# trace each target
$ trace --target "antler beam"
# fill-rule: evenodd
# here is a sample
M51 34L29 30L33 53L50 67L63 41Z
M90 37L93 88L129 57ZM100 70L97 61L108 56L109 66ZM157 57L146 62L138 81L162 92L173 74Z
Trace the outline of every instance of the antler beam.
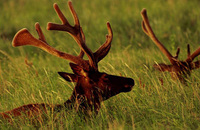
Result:
M14 47L28 45L34 46L39 48L53 55L64 59L69 60L74 63L79 64L85 67L87 67L88 66L86 62L85 62L79 57L75 56L59 51L48 45L48 44L45 39L45 36L44 36L39 24L40 23L36 23L35 26L37 32L39 37L39 39L34 38L27 29L23 29L18 32L15 36L12 42L12 44Z
M143 19L142 24L142 28L143 30L151 39L158 47L168 58L172 64L175 64L175 60L174 62L173 57L171 54L164 46L157 38L154 33L149 23L149 22L146 9L143 9L141 12L142 17Z

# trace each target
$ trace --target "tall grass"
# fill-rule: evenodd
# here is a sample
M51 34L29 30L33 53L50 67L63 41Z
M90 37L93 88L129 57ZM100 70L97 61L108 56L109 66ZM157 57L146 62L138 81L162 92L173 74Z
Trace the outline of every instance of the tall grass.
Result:
M136 84L131 92L127 93L122 93L102 103L102 107L98 116L86 122L79 117L74 111L64 113L65 117L61 116L58 122L54 122L53 117L49 113L49 121L45 124L41 124L44 129L54 128L63 129L164 129L198 129L200 124L200 107L199 70L194 70L186 86L177 81L173 81L168 73L162 73L154 70L152 66L155 62L162 62L169 63L167 59L141 30L141 19L140 12L143 7L147 9L149 17L152 27L162 43L166 46L172 54L175 54L177 46L181 47L180 59L186 58L186 46L189 42L193 51L199 46L200 22L200 13L199 6L200 2L196 0L191 1L187 0L158 0L154 1L136 0L116 0L104 1L98 0L94 1L84 0L73 0L73 4L76 10L86 36L87 45L94 51L105 41L106 27L106 22L110 21L114 33L114 37L111 50L107 57L99 63L100 70L110 74L121 75L134 78ZM78 47L71 37L67 34L62 32L46 31L45 27L47 22L60 22L56 14L53 9L52 4L56 1L72 24L73 20L67 6L67 0L54 1L40 0L18 0L18 2L10 0L3 0L0 4L1 11L0 20L0 112L9 110L25 104L43 102L53 104L58 104L62 103L69 98L73 90L74 84L66 82L58 76L57 72L62 71L71 72L67 61L52 56L36 48L30 47L25 47L13 48L10 44L15 33L22 28L28 28L32 34L36 35L34 27L34 22L39 22L43 30L49 44L62 51L76 55L79 51ZM33 127L30 122L22 121L16 121L16 124L12 125L4 123L0 125L0 129L15 128L33 129ZM34 64L28 67L24 61L26 57Z

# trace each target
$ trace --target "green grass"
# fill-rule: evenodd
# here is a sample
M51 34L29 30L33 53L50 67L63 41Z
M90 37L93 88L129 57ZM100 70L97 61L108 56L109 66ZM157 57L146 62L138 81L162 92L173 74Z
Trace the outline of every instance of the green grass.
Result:
M141 28L141 19L140 12L143 8L147 9L150 22L154 31L160 40L172 54L175 54L177 46L181 48L180 59L184 60L187 56L186 51L186 47L189 42L193 51L199 47L200 35L200 13L199 6L200 2L196 0L191 1L187 0L157 0L153 1L137 0L115 0L105 1L97 0L93 1L85 0L72 0L73 4L78 15L86 37L87 44L94 52L105 40L105 34L107 33L106 22L110 22L113 30L114 36L110 53L99 64L99 69L110 74L121 75L132 77L135 81L135 85L132 91L128 93L122 93L102 103L102 107L97 117L86 122L82 120L73 112L69 113L65 113L66 118L59 119L59 122L54 122L50 114L48 125L43 124L44 129L52 129L56 128L63 129L160 129L200 129L200 93L199 82L200 70L194 70L188 81L188 85L183 85L178 82L172 80L169 73L161 73L153 69L152 65L156 62L160 63L162 62L169 63L168 59L161 53L155 45L143 32ZM0 4L1 11L0 20L0 112L9 110L25 104L34 103L50 103L57 104L62 103L69 98L72 92L74 85L63 80L57 73L59 71L71 72L67 61L52 56L37 48L31 47L23 47L15 48L11 46L12 39L16 32L23 28L28 28L32 34L36 35L34 27L35 22L39 22L43 30L49 44L58 49L74 55L79 52L79 48L71 37L67 34L62 32L46 31L46 22L60 22L52 6L56 1L71 23L74 22L67 6L67 0L54 1L44 0L20 0L16 2L12 0L4 0ZM32 129L33 127L29 122L17 121L15 125L3 124L0 125L0 129L13 129L16 127L23 129ZM26 57L33 63L32 67L27 66L24 61ZM160 79L164 79L162 86Z

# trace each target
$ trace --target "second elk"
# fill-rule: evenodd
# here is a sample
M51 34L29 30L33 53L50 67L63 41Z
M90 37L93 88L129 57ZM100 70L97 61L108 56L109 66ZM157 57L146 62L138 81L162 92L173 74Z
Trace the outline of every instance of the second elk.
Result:
M68 21L63 14L59 8L57 4L54 4L54 8L60 19L63 24L48 23L47 28L48 30L52 30L68 32L74 39L80 47L80 54L77 56L72 55L57 50L50 46L47 42L38 23L36 23L35 27L37 32L39 36L39 39L34 38L27 29L23 29L18 32L15 36L13 40L13 46L20 46L29 45L37 47L53 55L64 59L70 61L70 66L73 72L74 73L59 72L57 73L67 81L72 82L76 82L76 85L73 91L71 97L67 101L60 105L51 105L43 103L39 104L31 104L22 106L12 110L0 114L2 116L9 119L15 117L28 114L26 116L35 117L33 116L41 117L42 112L46 112L48 110L52 110L56 113L63 109L73 108L77 111L89 116L93 113L98 113L101 105L101 102L108 99L113 96L117 95L121 92L127 92L131 91L134 85L134 81L132 78L128 78L119 76L111 75L103 72L99 72L98 68L98 64L108 53L111 47L111 43L113 36L112 30L108 21L107 25L108 33L105 43L98 49L93 53L87 46L85 42L85 36L81 27L79 21L78 17L72 5L72 1L69 1L68 4L73 17L75 25L74 26L70 25ZM88 60L83 59L85 53L88 58Z
M191 54L190 51L190 47L188 43L187 48L187 58L183 61L178 60L178 56L180 51L180 48L177 49L177 51L176 56L172 56L172 55L164 46L157 38L154 33L149 23L148 16L147 18L147 13L146 9L143 9L141 13L143 19L142 24L143 31L146 33L157 46L160 50L169 60L171 64L172 65L167 65L162 63L160 64L154 64L154 68L160 71L166 71L170 72L171 75L173 79L178 79L183 83L187 82L186 81L187 76L189 76L190 75L192 70L200 67L200 62L199 60L194 62L193 61L200 53L200 48L198 48L195 52Z

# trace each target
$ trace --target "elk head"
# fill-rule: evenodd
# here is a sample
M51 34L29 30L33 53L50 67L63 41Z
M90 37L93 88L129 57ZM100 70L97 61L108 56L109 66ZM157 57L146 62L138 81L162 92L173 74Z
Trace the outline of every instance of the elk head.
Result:
M107 23L108 35L106 36L106 40L104 44L98 49L93 53L86 45L85 40L85 36L81 27L79 21L78 17L72 5L72 1L69 1L68 4L73 17L75 25L74 26L70 25L68 21L63 14L59 8L57 4L54 4L54 8L60 19L63 24L48 23L47 28L49 30L64 31L69 33L74 39L80 47L80 54L77 56L72 55L57 50L52 47L47 43L40 27L38 23L34 24L39 37L39 39L34 38L27 29L23 29L18 32L15 36L13 40L13 45L14 47L18 46L29 45L37 47L53 55L70 61L70 66L73 72L74 73L59 72L57 73L67 81L72 82L76 82L76 85L73 91L72 96L63 104L67 107L72 106L76 106L76 111L83 111L85 114L89 111L95 111L97 114L100 107L100 102L105 100L121 92L127 92L131 91L131 90L134 85L134 81L132 78L128 78L124 77L111 75L104 73L99 72L98 67L98 62L102 60L108 53L110 49L113 36L112 30L109 22ZM83 59L85 53L88 58L88 60Z
M143 9L141 12L142 17L143 19L142 24L142 28L146 35L150 37L151 39L157 46L161 51L169 60L171 64L172 65L167 65L162 63L160 64L154 64L154 68L160 71L166 71L170 72L173 79L178 79L183 83L185 82L185 78L189 75L191 74L191 70L196 69L200 67L200 61L193 62L194 58L198 56L200 53L200 48L197 49L194 53L190 54L190 47L188 43L187 48L187 52L188 54L186 60L182 61L178 60L178 56L180 51L180 48L178 48L175 56L172 56L171 54L157 38L154 33L149 23L148 16L147 18L147 13L146 9Z

